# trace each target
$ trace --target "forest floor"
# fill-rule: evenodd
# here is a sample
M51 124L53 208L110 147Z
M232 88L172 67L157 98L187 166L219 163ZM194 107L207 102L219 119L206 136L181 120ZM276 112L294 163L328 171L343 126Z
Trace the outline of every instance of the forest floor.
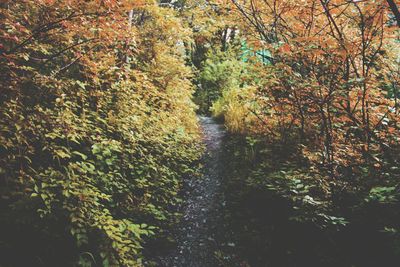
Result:
M175 251L169 255L163 264L169 267L185 267L189 266L194 267L201 267L214 266L218 265L214 254L220 245L216 235L219 231L220 211L224 202L221 192L221 171L223 168L221 158L223 152L222 143L225 132L223 125L219 124L209 117L200 117L200 121L203 132L203 140L206 146L206 151L203 161L203 174L201 178L187 179L184 192L184 203L182 208L183 218L175 231L175 235L177 240L177 245Z

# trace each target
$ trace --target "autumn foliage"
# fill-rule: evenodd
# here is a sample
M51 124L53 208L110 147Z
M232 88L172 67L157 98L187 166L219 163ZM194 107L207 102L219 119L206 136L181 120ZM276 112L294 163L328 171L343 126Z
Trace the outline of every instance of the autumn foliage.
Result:
M185 66L185 54L181 43L190 41L192 31L184 27L174 10L160 7L153 1L2 1L0 5L0 71L1 95L0 136L1 230L1 265L15 263L19 266L71 266L76 263L82 266L136 266L142 264L142 249L144 242L176 220L174 213L183 176L191 171L191 165L198 157L200 152L194 107L190 99L192 91L190 67Z
M361 166L368 166L369 171L382 173L397 165L399 127L398 104L398 30L386 2L352 1L343 3L339 1L275 1L231 1L231 9L242 22L236 27L241 27L247 43L251 44L254 50L266 49L271 52L270 64L255 63L253 72L260 78L256 85L258 89L243 100L252 103L247 109L246 118L254 123L244 123L242 131L248 130L257 133L266 133L275 140L296 140L303 145L302 154L315 164L325 170L333 183L352 183L351 178L345 176ZM253 80L244 84L243 89L255 84Z
M308 222L322 228L352 227L367 224L375 231L399 240L399 151L400 122L398 98L399 94L399 29L392 9L386 1L348 1L232 0L219 2L220 9L229 11L226 26L235 31L239 42L231 42L225 53L227 55L239 47L239 52L227 59L223 58L219 64L227 64L239 59L245 70L237 74L229 72L237 82L234 86L228 85L221 89L220 97L210 106L214 114L223 117L227 128L232 132L244 136L249 151L244 154L251 159L252 172L248 176L243 191L258 192L265 190L264 197L272 193L291 202L295 221ZM393 254L399 246L394 245L389 249ZM262 215L257 215L250 220L262 219ZM379 216L375 209L381 209ZM206 61L205 72L209 68ZM231 66L239 67L234 62Z
M267 192L289 200L295 214L291 219L335 231L368 218L375 231L390 234L394 243L399 241L400 165L400 114L399 110L400 54L397 1L253 0L180 1L126 0L39 0L0 1L0 120L0 266L133 266L150 265L149 245L170 239L167 230L179 220L178 209L183 178L194 173L202 151L196 111L213 115L224 122L229 132L243 138L252 170L248 177L241 177L239 189ZM383 208L379 218L371 213L371 207Z

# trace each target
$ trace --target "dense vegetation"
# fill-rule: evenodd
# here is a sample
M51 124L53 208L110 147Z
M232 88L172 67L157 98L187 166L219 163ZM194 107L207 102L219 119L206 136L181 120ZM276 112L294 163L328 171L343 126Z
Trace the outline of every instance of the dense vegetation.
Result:
M358 2L324 1L276 1L233 1L230 28L244 39L219 52L210 53L204 63L200 78L217 88L211 96L215 100L208 106L214 116L222 118L228 130L237 135L233 145L229 145L233 155L228 162L225 192L228 196L227 219L243 260L253 266L395 266L399 259L400 230L399 115L398 99L400 47L395 19L385 3L362 1ZM221 252L221 258L226 253L234 259L227 265L234 266L239 261L235 252ZM314 244L307 244L307 237Z
M1 266L17 262L18 266L69 266L74 263L89 267L93 262L106 266L137 266L142 260L142 247L145 239L159 237L167 226L177 220L174 207L179 201L178 193L184 176L188 174L201 152L194 108L190 98L192 93L191 70L185 65L184 52L179 42L190 39L190 33L171 9L161 8L155 4L133 1L10 1L1 4L1 103L0 107L1 155Z
M232 154L227 163L225 186L227 201L225 214L227 228L238 246L230 251L216 251L215 256L226 266L376 266L388 266L400 257L400 117L399 109L400 53L398 1L234 0L227 1L79 0L0 1L0 210L0 266L154 266L151 244L166 242L172 238L169 230L179 222L182 185L187 176L196 177L203 150L196 112L211 115L223 122L230 135L227 150ZM296 234L296 243L289 251L281 250L274 240L290 241L289 234ZM305 246L302 251L296 251L309 236L316 246ZM359 257L377 250L369 256L375 261L360 261ZM348 240L356 240L357 252L352 251ZM347 243L347 255L337 249Z

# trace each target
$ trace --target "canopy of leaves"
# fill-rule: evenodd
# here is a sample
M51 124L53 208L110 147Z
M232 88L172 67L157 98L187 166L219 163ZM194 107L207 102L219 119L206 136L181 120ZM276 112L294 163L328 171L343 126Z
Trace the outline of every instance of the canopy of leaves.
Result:
M244 190L264 190L289 200L296 214L293 218L301 222L310 221L323 228L342 226L363 221L378 231L391 234L398 241L399 220L400 158L400 122L398 98L400 61L399 29L396 25L393 10L386 1L348 1L233 0L220 2L220 10L230 8L230 15L224 18L230 21L227 25L238 32L237 36L243 40L251 51L263 51L263 59L256 53L250 56L244 51L239 51L227 60L229 53L222 49L225 59L222 55L215 61L215 56L209 54L203 72L207 74L211 66L223 66L231 64L233 58L245 58L244 75L231 70L228 74L213 67L213 75L203 75L211 81L224 81L227 76L230 82L238 80L234 85L215 85L218 89L208 94L214 115L223 117L226 126L231 132L245 135L252 162L252 173L248 174L247 183L238 183ZM263 153L272 149L277 153L272 155ZM382 208L382 213L375 213L377 207ZM397 1L387 1L398 5ZM228 44L234 47L234 41ZM288 163L290 167L282 169ZM393 245L393 254L397 251Z

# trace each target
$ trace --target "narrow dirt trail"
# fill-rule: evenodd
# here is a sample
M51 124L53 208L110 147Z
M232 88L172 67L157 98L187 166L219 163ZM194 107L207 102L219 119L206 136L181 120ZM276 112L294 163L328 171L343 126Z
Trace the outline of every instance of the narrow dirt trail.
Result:
M219 211L222 201L220 193L221 179L221 150L222 140L225 134L223 126L215 122L212 118L206 117L200 117L200 121L204 136L204 142L206 146L206 152L204 159L203 177L199 178L195 178L187 181L184 199L183 214L183 219L177 230L177 249L170 257L166 266L171 267L209 267L218 266L215 261L214 252L218 247L215 237L216 229L218 226Z

